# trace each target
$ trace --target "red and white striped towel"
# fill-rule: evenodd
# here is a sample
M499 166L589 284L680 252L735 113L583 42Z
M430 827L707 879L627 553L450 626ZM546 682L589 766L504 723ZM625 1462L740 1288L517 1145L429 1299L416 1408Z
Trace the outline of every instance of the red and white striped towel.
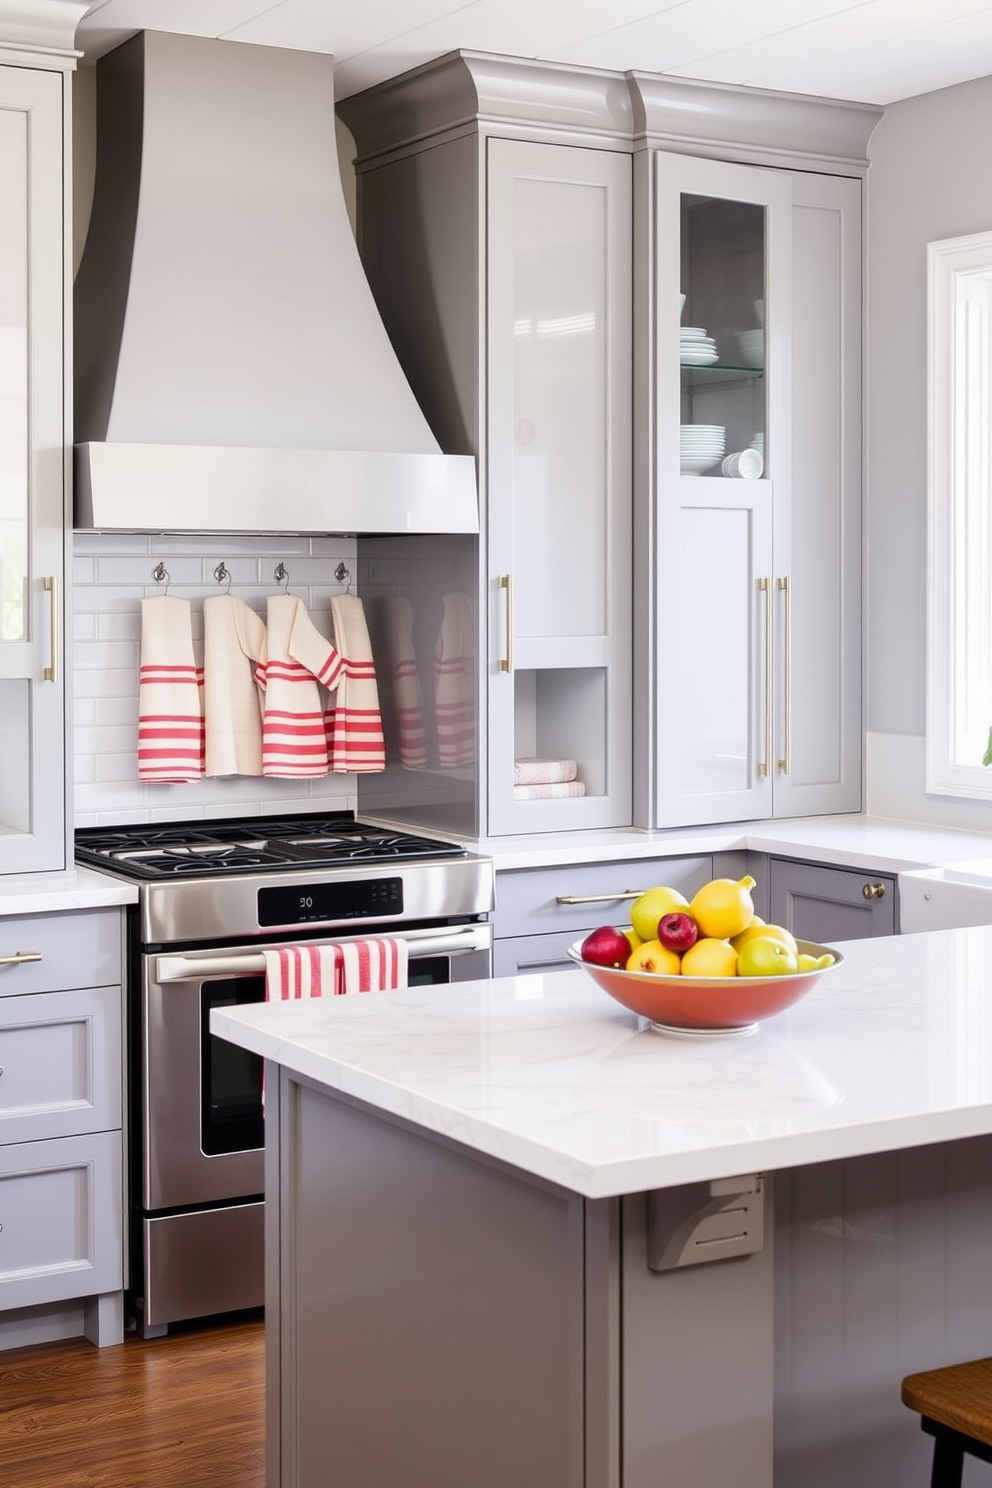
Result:
M317 631L299 598L282 594L268 597L266 654L256 673L264 692L262 758L263 776L303 778L327 775L329 766L323 704L318 683L330 689L337 687L343 673L343 662L337 650Z
M266 629L261 617L238 597L224 593L204 600L204 689L206 732L205 774L210 777L235 775L256 776L262 775L262 726L261 703L253 665L261 661L265 652Z
M404 940L387 936L317 945L281 946L262 950L266 966L266 996L268 1000L304 1000L324 996L400 988L406 986L408 973L408 943Z
M435 652L435 708L439 762L441 766L452 767L471 763L475 756L475 647L474 616L470 597L462 591L445 594L443 615Z
M141 599L141 639L138 708L138 778L143 781L161 783L186 783L202 778L204 767L203 669L195 664L190 601L158 594Z
M341 595L332 600L333 631L336 648L343 662L333 703L326 713L326 730L330 767L333 772L354 773L372 773L385 769L385 749L376 677L370 640L361 600L355 596Z
M573 782L577 776L577 761L568 759L544 758L529 757L517 759L514 764L513 785L529 785Z
M374 602L379 621L377 643L386 668L390 686L386 696L391 700L395 723L395 753L392 747L392 735L390 753L405 769L422 770L427 767L423 699L413 640L413 610L409 599L399 595L383 595Z

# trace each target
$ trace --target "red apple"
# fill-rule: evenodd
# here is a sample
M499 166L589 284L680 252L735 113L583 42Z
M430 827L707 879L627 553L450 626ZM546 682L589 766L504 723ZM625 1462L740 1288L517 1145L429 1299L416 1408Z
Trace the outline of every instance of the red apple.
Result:
M625 967L631 954L631 945L626 935L612 926L603 926L592 931L584 940L581 947L581 955L583 960L600 966L621 969Z
M690 948L696 941L699 934L698 925L690 915L681 911L672 911L662 916L658 925L657 939L668 949L681 953Z

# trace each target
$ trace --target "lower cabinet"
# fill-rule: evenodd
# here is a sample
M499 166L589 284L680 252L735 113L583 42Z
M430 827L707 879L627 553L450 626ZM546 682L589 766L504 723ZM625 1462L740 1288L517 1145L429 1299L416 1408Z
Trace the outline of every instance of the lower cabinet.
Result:
M77 1330L99 1344L119 1342L123 1335L123 1146L122 924L118 910L0 919L0 1348L45 1339L47 1323L60 1335ZM74 1302L82 1325L73 1329L64 1306ZM21 1334L26 1309L30 1312L31 1330Z
M797 938L821 944L896 934L898 881L894 876L862 870L772 858L767 861L768 899L768 921L789 928Z
M716 876L740 876L745 870L744 852L656 859L639 859L497 872L493 957L494 975L503 976L571 968L566 948L601 924L628 925L630 904L641 892L660 883L678 889L689 899L707 881Z

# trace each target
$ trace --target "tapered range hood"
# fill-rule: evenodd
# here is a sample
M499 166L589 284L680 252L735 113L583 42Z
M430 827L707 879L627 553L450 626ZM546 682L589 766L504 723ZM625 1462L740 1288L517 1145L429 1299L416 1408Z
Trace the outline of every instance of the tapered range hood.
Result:
M441 452L397 362L360 264L338 177L331 56L144 31L98 63L97 168L90 228L75 287L76 526L135 531L397 533L478 531L475 460Z

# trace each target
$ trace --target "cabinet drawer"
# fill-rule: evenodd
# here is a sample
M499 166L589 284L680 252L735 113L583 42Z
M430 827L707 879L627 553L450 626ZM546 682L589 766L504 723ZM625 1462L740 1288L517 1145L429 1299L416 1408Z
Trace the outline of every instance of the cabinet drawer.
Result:
M22 1143L0 1149L0 1309L17 1308L120 1290L122 1283L122 1159L120 1131L67 1138L56 1141Z
M494 928L495 938L569 931L575 935L598 924L629 924L630 890L639 892L662 883L679 890L689 897L714 875L712 855L687 858L647 859L523 870L496 874L496 910ZM579 902L561 903L558 896Z
M120 983L122 978L122 938L120 910L102 910L79 913L0 918L0 998L12 995ZM19 952L40 954L40 960L4 964L3 958L16 956Z
M122 1040L120 987L104 987L74 991L45 993L0 999L0 1145L106 1130L121 1126Z

